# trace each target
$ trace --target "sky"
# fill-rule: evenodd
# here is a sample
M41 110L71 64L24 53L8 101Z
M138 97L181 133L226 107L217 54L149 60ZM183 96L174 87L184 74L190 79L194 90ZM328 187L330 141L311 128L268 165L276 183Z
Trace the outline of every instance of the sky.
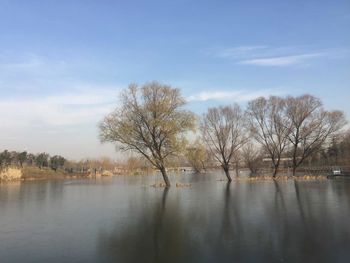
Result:
M57 0L0 0L0 149L59 154L74 160L104 156L120 158L113 145L99 143L97 123L118 105L118 93L132 83L143 84L154 80L180 88L188 103L187 107L200 115L209 107L238 103L244 107L248 101L260 96L312 94L322 99L326 110L343 110L349 120L350 113L350 0L314 1L302 0L280 1L166 0L155 1Z

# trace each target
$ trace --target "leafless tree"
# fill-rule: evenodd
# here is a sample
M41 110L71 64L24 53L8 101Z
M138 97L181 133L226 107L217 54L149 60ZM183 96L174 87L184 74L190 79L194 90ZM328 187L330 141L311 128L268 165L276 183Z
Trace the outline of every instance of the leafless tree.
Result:
M283 98L272 96L267 99L263 97L258 98L249 102L248 107L246 112L248 120L248 124L252 135L256 140L257 142L261 144L271 160L274 168L273 177L276 177L280 165L280 161L288 142L288 135L290 130L287 119L285 116L285 102Z
M201 125L201 129L203 140L207 145L215 160L219 162L225 173L229 181L233 181L229 173L230 163L234 155L242 146L245 143L246 139L244 135L244 115L239 107L236 103L235 105L222 107L210 108L203 116Z
M253 142L249 141L243 147L241 153L242 159L246 167L248 167L250 171L250 173L254 175L257 174L259 169L262 165L263 154L259 146L256 145L255 146Z
M204 169L205 171L206 163L208 160L208 156L207 151L203 143L198 139L192 144L188 146L186 150L185 156L188 162L192 167L195 171L197 173L201 173Z
M100 124L100 137L102 142L116 142L120 150L129 150L138 152L143 156L155 167L161 171L166 187L170 186L170 182L167 175L166 168L166 162L169 156L176 154L184 148L183 142L185 142L184 133L194 128L194 114L181 108L185 103L184 98L180 95L180 90L155 82L144 85L140 87L136 85L130 85L128 89L121 93L121 106L108 115Z
M291 151L293 170L293 175L295 175L297 169L304 161L308 157L320 149L323 144L332 136L340 130L345 124L345 118L343 113L339 111L334 111L328 112L323 109L321 101L316 97L309 95L302 95L304 96L294 97L290 96L286 98L286 115L290 124L291 129L288 138L291 144Z

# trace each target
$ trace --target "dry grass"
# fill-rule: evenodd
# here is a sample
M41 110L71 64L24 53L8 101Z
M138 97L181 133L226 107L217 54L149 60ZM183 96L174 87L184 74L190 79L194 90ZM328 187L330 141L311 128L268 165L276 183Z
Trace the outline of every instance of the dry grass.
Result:
M313 175L293 176L285 176L287 175L277 176L274 178L275 177L264 175L266 176L257 176L245 177L241 177L235 178L235 180L242 181L257 181L276 180L282 181L293 180L301 180L305 181L310 180L326 180L327 178L326 176L320 175Z
M163 182L159 182L161 183L156 183L151 185L151 187L160 188L165 188L166 186L167 185ZM181 183L177 183L174 185L178 188L192 187L191 186L191 184Z
M105 170L104 170L101 175L102 176L113 176L113 173L109 171Z
M176 183L176 187L181 188L187 187L191 187L191 184L181 183Z
M2 170L0 173L0 181L11 181L20 180L22 177L22 171L20 169L16 168L9 168Z
M64 174L60 171L58 171L56 172L51 169L48 168L44 168L40 169L36 167L27 166L22 169L23 173L23 178L27 180L43 179L54 178L64 177Z
M166 184L162 182L158 183L156 183L151 185L151 187L155 187L156 188L160 187L161 188L165 188L166 186Z
M25 180L37 180L58 179L63 179L70 178L68 179L83 178L88 178L87 174L73 173L67 173L62 170L57 170L57 172L49 168L46 168L40 169L36 167L27 166L22 169L23 174L22 178Z

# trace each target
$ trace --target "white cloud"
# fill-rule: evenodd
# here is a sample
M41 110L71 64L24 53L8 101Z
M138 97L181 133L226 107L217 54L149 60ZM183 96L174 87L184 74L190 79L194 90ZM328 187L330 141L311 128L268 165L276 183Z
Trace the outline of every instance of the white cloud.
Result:
M302 63L309 59L323 56L326 54L320 53L315 53L313 54L307 54L297 55L287 56L275 57L265 58L251 59L245 60L238 62L241 64L253 65L262 66L283 66L294 65Z
M248 46L240 46L228 48L214 49L207 53L208 55L220 58L232 60L237 64L261 66L288 66L304 64L308 64L313 60L319 58L340 59L349 56L350 53L348 48L315 49L311 49L311 47L283 46L285 47L272 47L265 45L252 45Z
M68 130L72 127L77 127L85 125L94 126L108 113L116 107L118 100L117 96L120 89L116 87L109 87L97 87L86 89L77 89L69 93L50 95L39 97L11 98L4 98L0 99L0 127L11 130L16 129L44 129L48 132L53 131L61 131ZM228 100L238 102L244 102L262 96L269 94L281 94L280 90L265 90L254 91L234 90L229 91L227 90L205 91L200 92L187 98L189 102L201 101L202 102L211 100L218 101L223 101Z
M69 93L44 96L45 97L25 98L4 98L0 99L0 127L4 128L37 127L50 127L67 126L96 123L102 117L116 106L118 88L111 89L99 88L100 89L89 90L82 93L76 91Z
M248 91L239 90L227 91L207 91L199 92L198 94L190 96L186 99L190 102L199 101L205 102L203 101L215 100L222 101L229 100L235 102L243 102L251 100L261 96L272 95L280 95L284 93L279 90L274 90L264 89L266 90Z
M11 74L22 74L24 73L34 75L39 75L43 76L48 75L52 75L62 73L68 73L74 65L79 62L73 60L69 62L64 60L59 60L33 54L29 53L30 54L24 54L0 55L0 67L2 75Z
M260 45L258 46L241 46L223 49L221 50L217 50L216 54L215 52L214 54L219 57L224 58L232 58L244 56L249 55L249 53L258 51L265 50L269 47L268 46Z

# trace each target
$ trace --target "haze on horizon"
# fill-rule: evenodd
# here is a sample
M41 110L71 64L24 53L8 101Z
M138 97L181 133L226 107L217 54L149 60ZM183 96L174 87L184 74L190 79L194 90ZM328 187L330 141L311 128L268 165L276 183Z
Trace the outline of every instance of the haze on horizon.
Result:
M117 105L117 93L131 83L141 84L154 80L180 88L189 102L187 107L200 115L207 107L235 102L243 105L252 98L271 95L297 95L309 93L322 99L326 108L344 110L346 117L350 117L350 33L350 1L196 1L92 1L88 0L72 1L32 1L0 0L0 150L25 150L35 153L44 151L74 159L89 157L109 156L113 158L119 156L112 145L101 145L98 139L97 123Z

